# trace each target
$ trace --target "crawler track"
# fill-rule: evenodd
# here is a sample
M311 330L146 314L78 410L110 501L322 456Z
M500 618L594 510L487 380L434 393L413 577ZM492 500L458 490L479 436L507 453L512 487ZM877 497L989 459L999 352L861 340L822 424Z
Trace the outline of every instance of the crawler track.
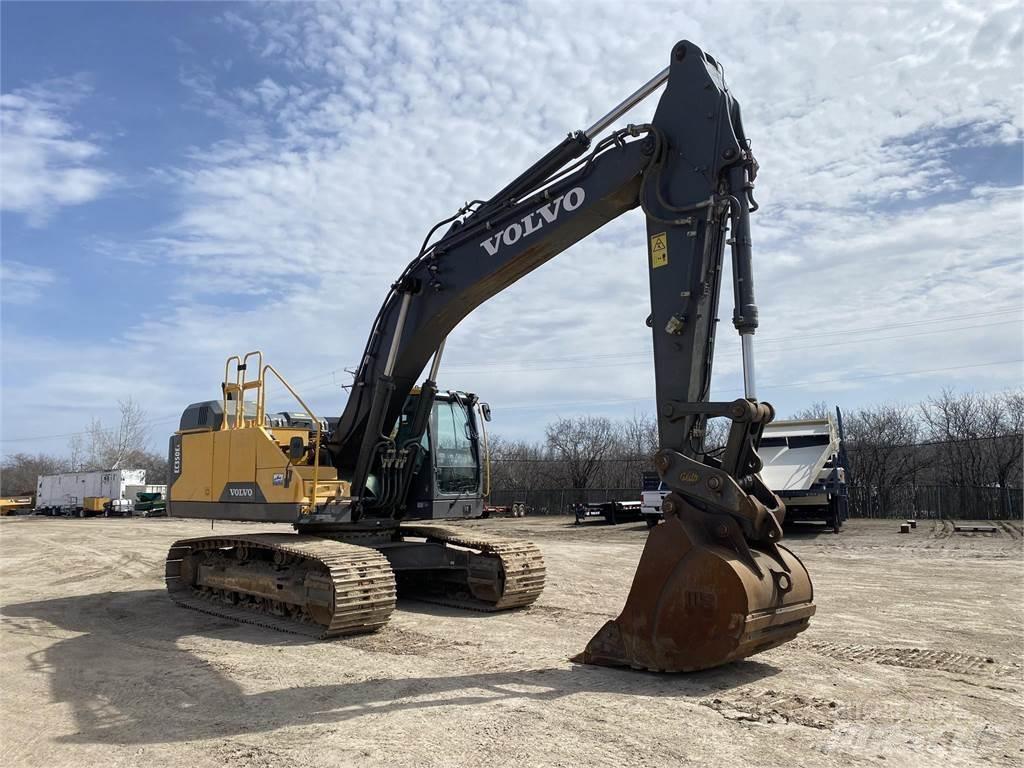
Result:
M403 536L420 537L431 541L465 548L478 552L484 557L497 558L500 564L497 583L490 579L475 576L471 569L468 587L472 595L464 597L441 593L416 594L416 598L445 605L481 611L497 611L530 606L543 591L546 572L542 554L535 544L451 527L431 525L402 525L400 531Z
M183 539L172 545L167 557L165 575L168 592L172 600L181 606L213 615L320 639L372 632L385 624L393 611L396 593L394 575L386 559L374 549L313 536L290 534L253 534ZM284 591L291 599L276 600L266 596L266 590L253 592L229 587L204 585L199 575L203 565L243 581L247 570L255 571L266 582L268 577L292 588Z

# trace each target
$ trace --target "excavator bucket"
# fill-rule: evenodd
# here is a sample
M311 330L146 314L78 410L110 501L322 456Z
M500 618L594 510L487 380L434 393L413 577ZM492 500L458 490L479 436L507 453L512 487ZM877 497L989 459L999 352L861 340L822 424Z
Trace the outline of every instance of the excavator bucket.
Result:
M665 514L666 520L651 530L623 610L617 619L607 622L573 661L604 666L621 666L654 671L681 672L701 670L741 659L787 642L806 628L814 612L812 583L801 561L786 548L772 544L759 548L749 547L742 539L735 522L723 515L704 521L697 516Z

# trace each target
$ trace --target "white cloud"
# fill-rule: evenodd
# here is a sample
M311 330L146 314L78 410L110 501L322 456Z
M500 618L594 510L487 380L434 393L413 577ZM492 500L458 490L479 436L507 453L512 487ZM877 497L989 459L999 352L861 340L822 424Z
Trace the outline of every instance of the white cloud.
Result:
M119 343L161 358L172 373L158 399L172 409L216 391L220 362L229 352L261 346L325 413L342 409L341 368L355 362L385 289L415 253L427 228L468 199L490 196L573 129L584 127L665 65L672 44L683 36L696 41L723 62L761 166L753 237L764 340L757 344L760 379L784 414L811 400L834 398L846 404L921 397L949 383L990 389L1020 383L1020 367L973 368L914 377L860 378L902 371L939 369L1021 356L1020 314L973 315L1022 305L1020 189L991 186L963 176L948 155L953 140L965 147L1019 142L1023 124L1019 6L988 10L966 3L850 7L834 4L687 6L593 3L584 15L572 4L530 2L458 6L426 2L379 6L303 4L234 7L221 18L268 66L239 89L240 67L222 84L213 61L186 77L204 108L229 122L235 139L199 148L161 174L177 197L179 213L146 242L126 244L135 258L169 260L181 269L173 307L122 333ZM502 410L502 404L599 402L648 398L652 395L643 218L632 212L518 283L469 317L448 341L442 384L478 390L494 404L498 431L537 436L546 419L577 406ZM737 396L738 348L729 322L731 294L723 290L716 395ZM638 121L653 113L653 99L622 119ZM881 328L861 335L821 335L856 328ZM111 382L110 401L124 395ZM787 385L818 379L817 387Z
M47 81L32 87L0 95L0 124L2 128L2 151L0 155L0 208L24 214L31 226L42 226L58 208L89 202L104 193L114 182L113 174L96 166L101 150L97 144L76 136L76 128L65 117L71 106L88 95L89 87L82 77Z
M19 305L24 305L33 303L41 296L46 288L56 282L56 275L54 271L47 268L26 264L10 259L4 259L0 264L0 299L4 304Z

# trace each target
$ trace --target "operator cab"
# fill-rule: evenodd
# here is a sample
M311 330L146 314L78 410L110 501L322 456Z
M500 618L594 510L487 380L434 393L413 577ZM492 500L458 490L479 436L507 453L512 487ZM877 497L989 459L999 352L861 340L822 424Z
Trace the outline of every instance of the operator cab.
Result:
M439 392L435 395L430 421L414 459L415 466L406 508L406 519L441 519L481 517L487 490L489 470L484 422L490 419L490 407L471 392ZM411 429L420 392L416 387L407 399L398 427L396 443L403 444L403 432Z

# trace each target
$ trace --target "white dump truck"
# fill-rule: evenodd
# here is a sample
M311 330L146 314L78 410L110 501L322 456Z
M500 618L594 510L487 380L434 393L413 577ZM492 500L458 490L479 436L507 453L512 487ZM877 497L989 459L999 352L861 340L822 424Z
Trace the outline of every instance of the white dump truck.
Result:
M131 486L146 486L146 469L117 469L60 473L38 476L35 509L36 514L59 515L69 515L83 517L104 513L104 505L108 502L124 500L132 501L135 497L127 495Z
M828 418L773 421L765 427L758 453L764 464L760 474L766 485L782 498L786 506L786 522L805 521L822 521L837 534L848 515L847 476L847 464L843 447L841 414L837 408L835 417L829 414Z
M841 414L838 407L834 418L773 421L766 426L757 452L765 465L760 474L766 485L782 498L786 506L786 522L822 521L837 534L848 515L847 475L848 469L843 443ZM656 472L644 472L643 477L641 513L650 528L662 518L661 504L669 492Z

